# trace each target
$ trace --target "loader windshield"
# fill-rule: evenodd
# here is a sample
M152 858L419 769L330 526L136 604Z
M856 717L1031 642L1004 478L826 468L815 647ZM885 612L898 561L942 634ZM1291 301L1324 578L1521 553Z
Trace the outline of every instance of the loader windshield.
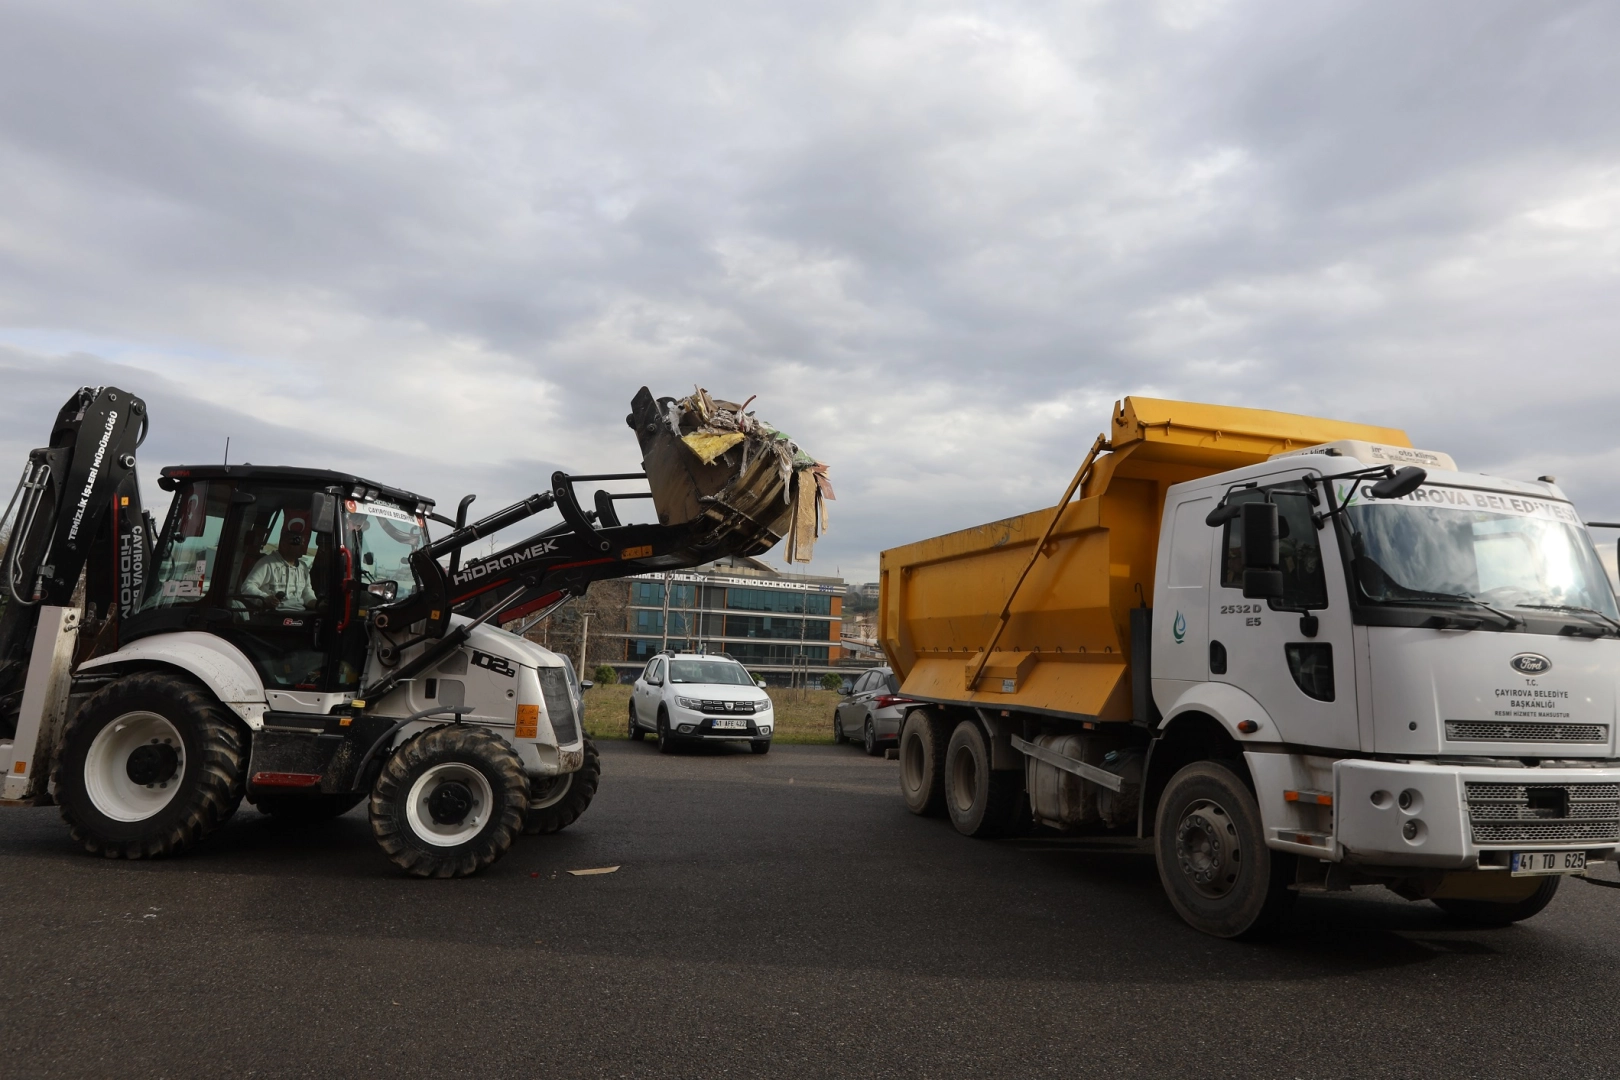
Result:
M1564 502L1466 489L1426 485L1400 499L1378 500L1367 497L1363 484L1338 493L1351 533L1351 573L1363 602L1397 604L1460 597L1505 609L1587 611L1607 620L1620 616L1607 576L1572 506Z
M409 562L411 555L428 542L425 521L410 511L384 502L347 500L345 504L345 529L347 546L356 562L354 572L363 589L373 584L392 581L397 586L396 599L402 600L416 592L417 584Z

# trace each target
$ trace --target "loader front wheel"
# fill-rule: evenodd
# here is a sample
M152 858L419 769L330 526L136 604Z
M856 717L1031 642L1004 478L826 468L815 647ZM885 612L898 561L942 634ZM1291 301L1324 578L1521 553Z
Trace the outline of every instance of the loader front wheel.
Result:
M531 789L523 829L525 835L540 835L558 832L578 819L592 801L599 785L600 771L600 757L594 744L588 737L584 742L584 760L579 770L542 781L531 781Z
M195 845L233 814L243 798L247 737L222 705L200 686L166 672L137 672L104 686L81 708L64 733L55 777L57 800L74 839L92 854L131 859L179 854Z
M471 876L500 859L523 826L529 787L516 752L490 730L453 723L425 731L410 739L390 756L372 790L369 811L374 837L393 863L413 876L443 878Z

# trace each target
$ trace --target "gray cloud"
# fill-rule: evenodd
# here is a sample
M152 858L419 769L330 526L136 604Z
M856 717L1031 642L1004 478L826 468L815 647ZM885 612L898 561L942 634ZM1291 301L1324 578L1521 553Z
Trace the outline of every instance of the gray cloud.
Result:
M1603 3L1298 4L1168 0L1141 4L824 3L794 9L702 4L346 4L117 6L14 2L0 44L0 206L0 448L14 457L46 434L33 431L79 382L115 381L152 399L157 427L146 460L212 459L229 432L252 458L350 467L449 501L473 489L490 508L543 485L552 468L624 468L635 448L619 419L636 386L759 396L759 410L832 464L840 496L815 568L871 576L879 548L1051 502L1118 396L1137 391L1392 423L1471 468L1558 474L1592 517L1620 517L1614 302L1620 247L1620 72L1607 54L1620 14Z

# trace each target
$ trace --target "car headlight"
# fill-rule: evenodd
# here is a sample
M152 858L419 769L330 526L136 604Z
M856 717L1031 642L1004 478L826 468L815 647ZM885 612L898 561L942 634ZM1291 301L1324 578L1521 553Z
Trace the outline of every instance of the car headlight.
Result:
M702 707L701 700L680 696L676 696L676 702L679 707L685 708L690 710L701 711Z
M766 700L762 702L756 702L754 707L756 714L765 713L771 713L773 706L771 700Z

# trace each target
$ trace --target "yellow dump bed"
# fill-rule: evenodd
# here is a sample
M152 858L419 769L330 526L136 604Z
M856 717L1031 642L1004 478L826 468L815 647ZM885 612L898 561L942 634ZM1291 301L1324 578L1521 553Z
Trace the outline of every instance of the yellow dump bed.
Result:
M1263 461L1277 453L1347 438L1409 448L1410 442L1401 430L1253 409L1128 397L1116 406L1104 447L1038 558L1032 559L1056 512L1050 507L882 552L879 636L905 694L923 699L1109 720L1131 720L1130 609L1152 601L1161 514L1168 486ZM985 661L984 650L996 635L1004 607L1027 566L998 643Z

